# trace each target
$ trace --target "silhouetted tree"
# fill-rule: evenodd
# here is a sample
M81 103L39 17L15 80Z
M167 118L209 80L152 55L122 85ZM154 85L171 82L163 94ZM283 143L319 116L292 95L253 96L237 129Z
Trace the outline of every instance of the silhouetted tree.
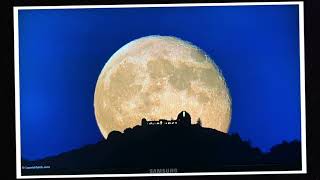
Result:
M200 118L198 118L196 125L201 126L202 126L202 123Z
M121 132L117 131L113 131L109 133L107 139L110 140L116 139L120 137L122 134Z

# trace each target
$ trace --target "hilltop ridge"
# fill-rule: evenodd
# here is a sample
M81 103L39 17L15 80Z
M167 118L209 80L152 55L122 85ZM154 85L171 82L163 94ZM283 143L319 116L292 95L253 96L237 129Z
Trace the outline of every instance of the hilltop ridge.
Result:
M201 127L201 124L191 124L186 126L173 125L171 126L148 126L138 125L132 128L125 129L123 133L116 131L111 132L106 140L103 140L96 144L90 145L54 156L35 161L30 161L22 160L22 172L24 175L45 174L84 174L93 173L97 174L118 173L149 173L151 169L174 168L179 172L204 172L227 171L252 171L275 170L297 170L301 169L301 145L299 141L285 142L281 144L274 146L269 153L262 153L259 148L252 147L248 141L242 140L238 134L228 134L209 128ZM50 166L50 168L34 169L26 169L33 166Z

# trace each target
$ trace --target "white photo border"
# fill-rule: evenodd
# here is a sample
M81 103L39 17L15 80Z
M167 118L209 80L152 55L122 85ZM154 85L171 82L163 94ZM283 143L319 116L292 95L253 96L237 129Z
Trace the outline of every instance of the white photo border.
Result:
M224 3L190 3L168 4L142 4L120 5L81 5L59 6L16 6L13 8L14 32L14 64L15 86L15 124L16 146L16 177L19 179L44 178L74 178L97 177L140 177L163 176L193 176L216 175L246 175L269 174L307 174L306 130L306 118L305 85L305 55L304 32L304 5L303 1L291 1L289 2L246 2ZM147 173L125 174L96 174L74 175L28 175L22 176L21 169L21 156L20 111L20 98L19 49L19 29L18 25L19 23L18 14L19 10L30 10L53 9L90 9L107 8L105 9L114 8L141 8L164 7L197 7L220 6L257 6L259 5L298 5L299 9L299 36L300 58L300 98L301 106L301 136L302 168L301 170L277 171L271 171L225 172L208 172L174 173Z

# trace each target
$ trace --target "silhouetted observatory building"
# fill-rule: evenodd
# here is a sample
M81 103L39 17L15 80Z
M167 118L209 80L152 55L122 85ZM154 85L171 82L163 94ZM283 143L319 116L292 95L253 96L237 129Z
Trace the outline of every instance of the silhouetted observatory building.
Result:
M179 113L176 120L171 120L159 119L159 121L148 121L144 118L142 119L141 124L143 126L159 126L174 125L191 126L191 117L189 113L185 111L183 111Z

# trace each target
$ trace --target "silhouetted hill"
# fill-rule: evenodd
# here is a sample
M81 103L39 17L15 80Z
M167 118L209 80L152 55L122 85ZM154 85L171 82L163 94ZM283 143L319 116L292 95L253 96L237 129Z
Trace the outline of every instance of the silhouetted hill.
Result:
M93 173L97 174L102 173L149 173L149 169L161 169L176 168L178 172L191 172L238 171L291 170L297 170L301 169L301 147L300 142L296 141L289 143L285 142L282 144L274 146L269 153L265 154L261 152L258 148L251 147L250 143L242 140L238 134L229 135L210 128L204 128L199 125L191 125L187 127L175 126L137 126L127 129L122 133L115 131L111 132L107 139L93 145L89 145L79 149L63 153L57 156L51 157L36 161L22 161L22 171L23 175L40 174L82 174ZM29 169L33 166L40 166L42 169ZM50 166L50 168L42 168L46 166Z

